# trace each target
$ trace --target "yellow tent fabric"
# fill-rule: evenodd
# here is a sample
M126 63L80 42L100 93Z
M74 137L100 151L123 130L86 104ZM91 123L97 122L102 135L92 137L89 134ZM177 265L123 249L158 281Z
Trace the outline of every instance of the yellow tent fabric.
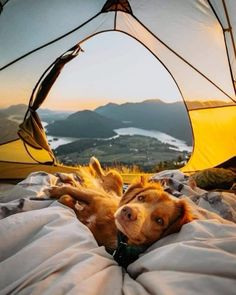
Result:
M236 157L236 100L235 93L236 61L236 6L233 0L227 1L209 1L195 0L191 1L155 0L144 1L140 0L92 0L88 1L78 0L71 0L69 5L67 0L60 0L50 3L50 12L46 1L41 1L35 5L35 0L1 2L3 7L0 17L0 38L1 42L0 55L0 91L1 99L7 105L11 105L11 96L13 91L21 93L20 102L29 103L29 107L24 121L7 142L1 141L0 150L0 179L13 178L23 178L31 171L39 170L50 171L56 169L57 165L55 158L47 142L46 136L36 112L45 99L53 84L59 75L65 64L77 56L81 45L97 34L113 31L121 32L134 39L145 47L155 57L162 63L173 79L184 101L192 127L194 142L194 149L190 160L182 170L186 172L190 172L216 166ZM47 21L39 21L38 15L47 14ZM28 18L22 18L24 10L31 11ZM21 86L23 71L28 82ZM29 37L28 28L37 33ZM69 21L65 23L64 13L68 13ZM31 75L31 68L34 64L34 76Z
M184 172L192 172L198 170L214 167L236 156L236 134L235 130L236 122L236 106L231 106L229 107L225 107L205 109L195 110L190 111L189 114L192 123L194 138L194 149L191 157L186 166L181 170Z

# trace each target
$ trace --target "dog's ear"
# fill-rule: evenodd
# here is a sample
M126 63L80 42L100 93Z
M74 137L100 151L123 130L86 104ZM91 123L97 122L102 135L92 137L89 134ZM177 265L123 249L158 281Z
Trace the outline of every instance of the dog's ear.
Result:
M190 207L185 200L184 201L183 199L176 202L176 213L172 221L165 231L164 232L162 236L163 237L180 231L180 230L183 225L192 221L195 219Z
M106 175L102 177L103 185L106 191L108 192L113 191L117 196L121 196L123 192L123 180L122 176L118 172L114 170L110 170Z
M90 158L89 166L91 173L91 174L98 175L96 176L101 177L105 175L100 163L98 160L98 159L93 156L93 157Z

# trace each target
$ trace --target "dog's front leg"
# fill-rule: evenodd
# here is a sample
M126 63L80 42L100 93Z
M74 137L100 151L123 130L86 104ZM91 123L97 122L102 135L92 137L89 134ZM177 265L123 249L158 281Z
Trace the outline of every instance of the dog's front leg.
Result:
M84 202L87 204L91 203L93 200L95 196L99 196L99 194L97 191L81 187L61 186L53 186L50 188L45 190L45 193L49 196L53 198L59 198L64 195L68 195L75 199L76 200Z
M51 187L44 190L45 194L52 198L59 198L63 195L69 194L68 192L67 194L68 187L66 186L51 186Z

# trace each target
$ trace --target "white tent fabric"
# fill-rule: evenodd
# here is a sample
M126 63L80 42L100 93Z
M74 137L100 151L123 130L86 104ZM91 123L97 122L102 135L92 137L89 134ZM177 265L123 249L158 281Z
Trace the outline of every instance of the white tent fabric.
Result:
M218 52L212 48L210 49L212 53L209 55L204 51L204 40L200 40L196 43L201 45L201 49L199 48L200 55L196 63L196 68L201 68L203 74L205 71L210 80L209 71L214 70L211 74L214 78L212 82L215 80L215 84L220 87L220 91L215 85L204 78L201 74L190 67L187 62L183 62L178 56L178 55L169 50L163 43L154 38L152 34L146 31L146 29L131 16L124 13L118 13L117 29L126 32L147 46L152 53L159 58L171 73L180 89L181 92L187 103L190 101L200 101L204 100L208 101L213 100L225 101L227 103L231 102L228 95L233 97L233 88L231 84L226 83L230 80L230 74L228 70L228 75L222 76L221 72L228 68L228 66L225 52L225 48L223 48L222 52ZM178 31L173 30L177 40L178 40ZM190 55L186 61L193 60L190 53ZM207 43L208 36L205 36L205 43ZM187 53L192 52L188 47ZM182 48L186 48L186 47L182 42ZM218 73L219 79L220 80L216 81ZM186 83L186 77L188 77L188 83ZM210 56L207 60L205 56ZM229 88L225 89L225 88L227 84ZM215 63L218 59L220 62ZM189 40L185 40L186 44L188 41Z
M45 0L38 1L36 5L34 0L22 1L9 1L5 2L0 17L0 92L1 98L6 104L11 105L12 93L17 93L19 103L27 104L33 88L46 68L65 52L77 44L81 45L97 34L112 31L118 31L126 34L135 39L144 46L159 60L169 73L175 82L184 101L192 126L194 141L194 151L188 165L184 169L189 172L217 166L236 157L236 133L231 131L236 122L236 99L235 95L236 51L235 47L236 11L234 0L164 0L151 0L147 1L139 0L87 0L54 0L49 3ZM212 122L218 121L221 116L225 116L219 129ZM208 110L207 120L202 110ZM8 150L7 146L1 146L0 150ZM13 139L19 138L16 133ZM4 161L0 154L0 162ZM217 153L213 152L216 146ZM207 137L207 143L203 140ZM4 177L8 178L8 172ZM37 161L42 163L41 158Z
M225 37L227 45L229 56L230 63L234 79L234 82L236 86L236 47L235 43L236 37L236 21L235 17L236 13L236 8L235 1L233 0L222 1L220 0L211 0L210 2L215 10L216 13L220 21L225 32Z
M174 52L176 62L172 58L166 65L168 69L171 63L171 73L174 67L185 77L187 73L179 67L178 59L180 56L182 65L188 63L212 82L230 97L234 98L235 94L232 82L229 61L232 68L232 72L235 73L235 54L229 32L225 31L228 49L225 45L223 31L217 17L221 20L225 30L229 27L223 4L224 1L205 1L199 0L189 1L181 0L177 2L173 0L163 1L159 0L141 1L129 1L133 14L118 12L116 17L114 12L99 14L106 1L77 1L73 0L67 1L60 0L51 2L48 10L47 1L40 1L40 4L32 5L31 1L9 1L6 6L0 18L0 39L4 41L1 46L1 57L0 62L2 66L24 54L88 22L95 17L97 23L83 26L83 30L77 32L77 43L98 31L120 29L139 39L149 48L157 41L150 38L152 34L165 45L164 57L169 60L169 49ZM232 1L226 1L233 32L235 32L235 23L234 16L235 6ZM187 99L194 99L194 90L187 92L183 98ZM29 17L26 23L21 11L28 10ZM137 25L136 20L148 29L149 35L141 27ZM28 37L29 30L35 32L33 39ZM153 52L161 59L159 47ZM205 100L211 98L206 92L206 96L201 97ZM76 16L70 13L74 10L78 10ZM202 88L201 82L197 81L198 88ZM68 43L66 50L73 44ZM16 33L14 29L16 25L18 29ZM181 91L189 83L185 83ZM191 39L194 33L194 43ZM229 60L226 55L229 50ZM225 95L221 93L223 101ZM17 33L20 28L21 34ZM95 15L99 15L98 20Z
M138 1L130 1L134 15L158 38L170 48L192 65L199 70L230 95L234 96L232 85L225 86L230 79L228 65L226 50L224 43L222 31L221 27L207 1L187 1L183 0L177 1L158 1L152 0L145 4L145 10ZM221 71L228 72L224 78ZM187 99L192 97L187 94ZM194 42L191 40L194 34ZM178 70L181 74L181 69Z

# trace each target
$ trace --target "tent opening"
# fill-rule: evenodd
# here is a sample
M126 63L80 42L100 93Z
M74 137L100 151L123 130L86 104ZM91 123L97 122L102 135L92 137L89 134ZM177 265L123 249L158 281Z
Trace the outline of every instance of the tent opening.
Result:
M162 64L144 47L135 40L124 34L117 32L106 32L92 37L81 45L83 52L79 56L68 63L63 69L38 112L47 134L48 141L58 161L66 165L86 164L91 156L96 156L105 166L116 166L148 172L152 172L165 168L170 168L183 166L190 154L192 147L192 134L187 113L179 91L171 76Z
M80 1L80 10L76 9L78 3L74 0L72 7L62 0L63 5L53 4L57 8L48 10L46 2L40 2L39 6L15 3L5 7L0 19L1 26L0 35L2 41L0 66L1 112L1 124L11 126L12 132L5 128L1 131L0 154L0 174L1 179L25 177L28 173L38 170L50 171L53 165L56 170L58 164L52 151L52 145L58 141L62 134L55 134L55 127L69 116L69 120L87 120L85 129L81 123L73 125L84 134L71 134L74 128L67 124L65 137L87 140L95 139L101 143L104 138L111 140L138 136L129 134L116 134L114 130L132 128L145 130L146 134L138 134L143 139L155 139L148 131L158 131L172 136L171 142L166 144L161 143L164 150L151 159L156 162L167 152L179 152L176 148L176 139L183 140L188 146L192 146L191 138L194 133L194 149L188 162L181 170L185 172L191 172L217 166L235 157L235 91L233 84L235 74L232 46L232 30L228 31L231 26L221 8L209 3L199 6L198 2L184 3L183 6L164 1L154 1L143 8L137 2L119 1L107 1L104 7L104 1ZM161 69L159 77L140 53L111 39L107 42L105 38L115 31L116 35L133 42L146 53L156 67L159 63ZM152 146L142 140L140 146L133 146L129 148L131 156L127 156L129 161L142 149L144 153L138 157L147 163ZM94 59L88 56L87 44L91 44L101 37L103 55L99 55L99 48L95 46ZM34 84L36 91L30 102L24 122L17 128L19 122L25 112ZM172 108L179 104L182 97L182 115L177 116L177 110ZM59 151L54 148L54 152L60 161L67 161ZM51 139L50 147L44 130L41 125L41 119ZM78 63L78 70L71 76L66 74ZM73 91L79 97L73 97L70 92L74 84L79 88ZM56 94L53 109L49 102L52 94ZM57 118L49 122L44 118L53 114ZM170 79L170 84L166 86L164 71ZM27 11L30 17L26 22L23 14ZM39 84L36 83L45 70L45 75ZM86 56L89 57L84 66L80 66ZM100 136L91 133L100 128ZM170 93L173 84L177 94ZM101 64L108 66L108 70L100 68ZM83 77L87 78L88 84L83 84ZM145 64L146 70L140 66L141 61ZM89 123L93 127L86 133ZM149 91L153 89L156 91L153 96ZM122 160L113 156L113 159L118 162ZM122 144L127 150L128 146L126 142ZM98 142L93 142L93 147L97 147ZM97 99L97 105L90 102ZM88 117L89 113L90 121L80 116ZM83 102L79 107L78 98ZM154 113L157 105L159 113ZM183 117L187 123L182 125ZM81 53L80 46L86 51ZM165 88L165 95L160 91ZM66 81L60 85L62 78ZM110 148L115 147L112 141ZM73 98L77 102L73 106ZM102 91L96 84L97 80ZM133 84L129 78L134 78ZM44 100L49 91L49 97ZM61 133L63 129L57 126ZM81 150L76 154L83 154ZM96 95L91 94L92 89ZM45 108L49 109L47 115Z

